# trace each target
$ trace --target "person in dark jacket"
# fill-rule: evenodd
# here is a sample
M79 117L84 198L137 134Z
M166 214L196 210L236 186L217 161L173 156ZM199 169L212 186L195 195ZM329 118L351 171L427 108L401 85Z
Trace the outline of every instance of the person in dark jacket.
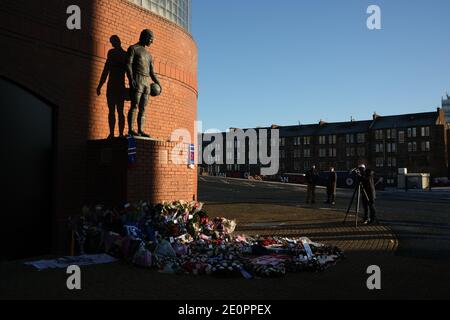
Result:
M319 179L319 175L316 169L316 168L315 164L311 169L307 171L306 175L307 189L307 198L306 203L310 203L314 204L315 202L315 192L317 184Z
M362 165L360 168L360 179L362 183L363 189L364 191L362 197L362 201L365 213L364 220L364 224L368 225L375 222L376 216L375 204L376 198L376 190L374 180L374 171Z
M330 171L328 176L327 185L327 200L326 204L336 205L335 204L337 184L337 173L336 173L334 168L332 167L331 166Z

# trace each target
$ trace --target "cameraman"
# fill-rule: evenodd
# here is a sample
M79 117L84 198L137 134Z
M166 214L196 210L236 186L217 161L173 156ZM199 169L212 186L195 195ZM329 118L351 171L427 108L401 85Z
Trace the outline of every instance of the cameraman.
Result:
M362 184L363 190L362 201L365 213L364 218L364 224L367 225L374 223L376 218L375 204L376 198L376 192L374 180L374 171L362 164L359 168L359 175L358 173L359 180ZM368 214L370 210L370 215Z

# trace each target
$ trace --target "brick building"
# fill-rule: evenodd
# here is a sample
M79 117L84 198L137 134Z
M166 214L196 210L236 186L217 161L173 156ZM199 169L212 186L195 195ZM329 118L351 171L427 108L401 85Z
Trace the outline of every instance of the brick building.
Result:
M89 194L88 183L92 177L88 172L88 141L104 140L108 135L108 111L105 94L97 97L96 90L110 48L110 37L117 34L124 50L138 41L142 29L152 29L155 35L155 42L150 48L156 71L163 87L163 95L150 100L145 129L156 141L138 144L138 162L133 170L121 167L121 175L128 178L126 197L133 202L138 196L154 202L179 199L191 200L197 196L197 169L173 163L170 156L175 144L171 137L175 129L184 129L195 139L195 121L197 117L197 47L190 33L190 0L164 1L132 0L51 0L39 1L17 0L1 0L0 5L0 39L2 46L0 53L0 82L2 110L3 149L8 151L5 160L10 165L2 167L7 188L4 212L9 212L5 225L10 226L7 238L19 239L14 247L2 248L2 256L19 256L49 252L50 247L57 251L66 251L67 221L70 215L78 214L88 199L95 198L97 194ZM77 5L81 10L81 30L68 30L67 25L67 7ZM114 154L116 146L108 145L100 154ZM125 103L125 113L129 108L129 102ZM138 181L144 174L147 181ZM148 159L163 159L163 162Z
M370 166L376 170L378 174L386 178L392 184L396 183L398 168L407 168L409 172L420 173L430 173L432 177L446 177L448 169L447 142L447 133L448 127L443 110L439 108L436 112L409 114L394 116L382 116L374 115L374 121L370 128L370 143L371 141L369 161Z
M316 125L305 125L281 128L280 134L281 140L281 157L285 161L280 161L281 165L281 171L298 173L307 171L314 163L321 170L326 171L332 166L339 170L346 170L356 167L359 161L367 159L369 151L367 142L368 138L368 132L371 122L369 121L350 121L352 122L332 123L321 122Z
M449 126L446 122L443 109L439 108L434 112L388 116L382 116L374 114L372 120L335 123L327 123L322 121L317 124L264 128L259 129L279 129L279 160L280 166L278 175L295 174L304 174L312 165L316 165L321 171L328 171L330 167L334 167L337 171L349 171L364 162L375 170L378 176L383 178L386 185L396 186L397 180L398 168L406 168L413 173L430 173L432 177L446 177L448 173L448 156L447 137ZM229 176L240 177L251 175L259 175L260 164L254 165L236 163L203 165L203 170L213 174L225 174ZM222 132L223 138L227 145L232 144L236 149L239 147L236 141L226 141L226 134ZM203 136L203 147L205 148L211 143ZM248 142L246 142L245 159L248 160ZM224 150L223 159L227 158Z

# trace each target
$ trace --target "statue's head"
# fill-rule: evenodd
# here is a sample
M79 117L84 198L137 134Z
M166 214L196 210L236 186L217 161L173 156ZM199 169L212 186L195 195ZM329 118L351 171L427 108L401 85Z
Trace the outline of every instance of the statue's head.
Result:
M146 29L142 31L140 37L140 44L144 45L145 46L150 46L153 42L154 36L152 31L148 29Z
M121 48L121 42L120 38L116 35L112 35L114 36L111 36L110 41L111 45L115 48L118 49L116 48Z

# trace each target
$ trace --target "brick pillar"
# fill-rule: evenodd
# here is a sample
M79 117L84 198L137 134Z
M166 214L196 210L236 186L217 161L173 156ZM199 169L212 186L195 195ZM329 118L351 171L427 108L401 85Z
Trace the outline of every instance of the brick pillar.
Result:
M190 168L187 161L189 145L138 138L136 142L136 149L137 157L135 163L128 163L128 139L98 140L88 142L87 171L88 182L86 203L90 204L121 205L128 202L147 201L154 203L178 200L192 201L197 199L197 188L196 184L197 167Z

